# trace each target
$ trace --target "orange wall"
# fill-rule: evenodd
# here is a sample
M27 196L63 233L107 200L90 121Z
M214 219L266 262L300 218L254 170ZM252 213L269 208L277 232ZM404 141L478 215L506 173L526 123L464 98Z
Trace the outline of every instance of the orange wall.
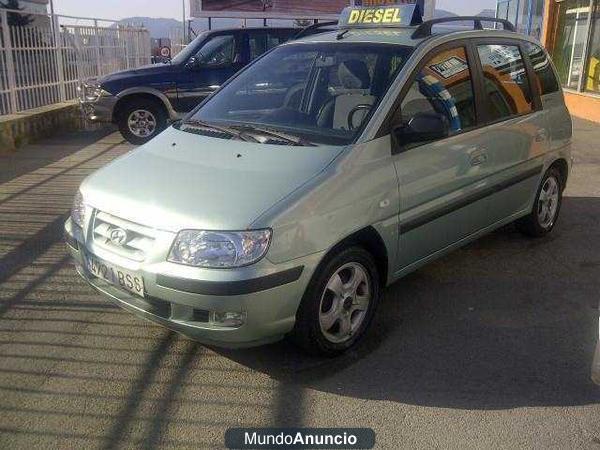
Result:
M596 97L580 93L565 92L565 101L570 113L574 116L600 123L600 97Z

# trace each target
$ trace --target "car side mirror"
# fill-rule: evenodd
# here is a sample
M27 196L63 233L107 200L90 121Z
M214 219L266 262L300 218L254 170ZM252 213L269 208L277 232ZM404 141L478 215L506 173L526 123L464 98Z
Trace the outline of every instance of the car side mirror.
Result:
M393 136L398 146L402 147L410 144L434 141L448 137L450 133L450 127L448 119L445 115L434 112L421 112L416 114L407 122L394 128L393 131Z

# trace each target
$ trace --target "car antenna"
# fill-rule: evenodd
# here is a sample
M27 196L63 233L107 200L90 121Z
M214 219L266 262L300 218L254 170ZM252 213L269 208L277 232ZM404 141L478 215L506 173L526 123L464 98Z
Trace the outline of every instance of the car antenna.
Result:
M348 33L349 30L347 29L342 31L336 36L336 40L341 40L346 33Z

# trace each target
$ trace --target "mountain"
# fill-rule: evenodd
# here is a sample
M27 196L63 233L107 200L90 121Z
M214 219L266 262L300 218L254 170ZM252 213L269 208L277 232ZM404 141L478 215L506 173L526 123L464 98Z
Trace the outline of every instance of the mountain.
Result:
M174 32L178 33L182 28L182 22L175 19L142 17L130 17L121 20L115 24L124 25L144 26L148 29L152 38L164 38L172 36ZM241 19L228 19L221 18L212 20L212 29L225 28L232 28L239 27L243 24ZM197 33L208 29L208 19L194 19L192 22L192 29ZM450 17L454 17L458 14L442 9L436 9L434 13L434 18ZM289 20L269 20L269 26L293 26L293 22ZM259 19L249 19L246 26L262 26L263 21ZM479 16L495 17L495 11L486 9L477 14Z
M456 16L458 15L454 13L446 10L440 9L435 9L434 14L434 18L457 17Z
M492 9L485 9L478 13L477 16L484 17L489 17L493 18L496 17L496 10Z
M182 27L181 21L173 19L161 18L139 17L130 17L121 20L114 25L118 25L142 26L148 29L152 38L160 38L169 37L173 29L181 29Z
M143 26L148 29L152 38L163 38L170 37L174 31L178 33L182 28L182 22L175 19L140 17L129 17L116 22L114 26L120 25ZM241 27L242 23L242 19L232 19L221 18L212 20L212 29ZM195 19L191 21L191 28L197 33L208 29L208 19ZM288 20L269 20L270 26L293 26L293 22ZM249 19L246 26L263 26L263 20Z

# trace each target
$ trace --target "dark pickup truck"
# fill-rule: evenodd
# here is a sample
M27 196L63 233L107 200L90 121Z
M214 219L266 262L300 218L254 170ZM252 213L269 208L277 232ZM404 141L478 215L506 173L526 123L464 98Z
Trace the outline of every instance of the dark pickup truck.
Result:
M128 141L135 144L143 144L165 128L170 121L175 120L192 109L207 96L216 90L235 73L263 53L295 36L300 30L293 28L244 28L209 31L199 36L169 62L118 72L99 78L86 80L79 86L79 97L81 105L87 119L94 122L114 122Z

